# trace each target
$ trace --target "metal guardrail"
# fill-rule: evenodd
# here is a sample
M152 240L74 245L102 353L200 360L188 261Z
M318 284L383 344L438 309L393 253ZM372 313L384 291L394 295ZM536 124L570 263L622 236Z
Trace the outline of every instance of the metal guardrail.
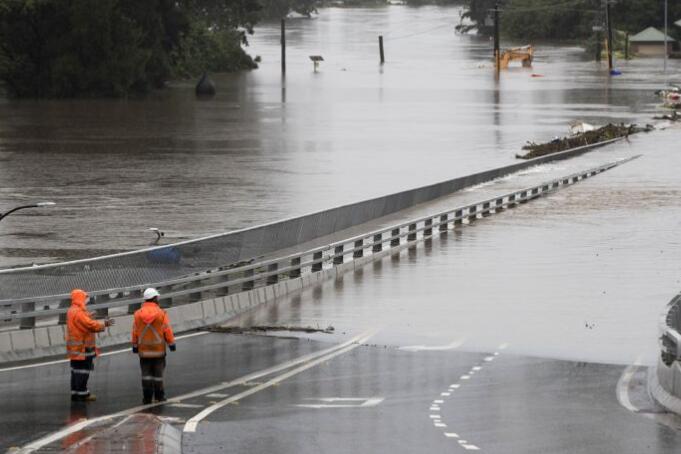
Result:
M94 291L144 285L150 282L162 282L202 273L206 270L219 268L226 264L240 263L255 257L270 257L284 249L295 248L304 243L344 230L434 199L538 165L576 156L598 147L613 143L619 139L597 143L455 178L449 180L307 214L230 232L137 250L73 261L0 270L0 300L29 299L45 296L50 300L52 295L68 293L73 288L85 287Z
M141 294L144 288L151 286L156 287L162 295L161 305L165 307L199 301L205 298L208 292L221 296L277 283L282 279L297 278L304 274L320 271L360 257L433 237L435 233L445 232L452 227L510 208L598 174L638 157L631 158L607 164L527 188L388 227L305 251L241 266L224 266L179 278L128 287L89 292L94 300L88 306L99 317L129 314L138 308L142 301ZM63 324L70 302L68 293L34 298L26 298L14 300L0 300L0 306L11 312L0 315L0 326L19 322L19 328L28 329L35 327L38 319L43 324ZM109 310L119 310L115 315Z

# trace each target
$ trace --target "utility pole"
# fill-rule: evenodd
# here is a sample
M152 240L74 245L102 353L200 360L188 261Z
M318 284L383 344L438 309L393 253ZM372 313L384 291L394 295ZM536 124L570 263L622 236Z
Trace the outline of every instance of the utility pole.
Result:
M500 32L499 27L500 29L499 22L499 5L498 0L495 4L494 13L494 54L496 71L499 72L500 70Z
M286 47L285 24L285 20L283 17L281 20L281 67L282 75L285 75L286 71Z
M383 37L381 34L378 38L379 42L379 49L380 59L380 63L383 64L385 63L385 57L384 50Z
M606 12L607 34L607 45L608 63L609 71L613 71L613 32L612 28L611 5L611 0L606 0Z
M668 59L668 0L665 0L664 9L664 48L665 46L664 53L664 71L665 77L667 73Z

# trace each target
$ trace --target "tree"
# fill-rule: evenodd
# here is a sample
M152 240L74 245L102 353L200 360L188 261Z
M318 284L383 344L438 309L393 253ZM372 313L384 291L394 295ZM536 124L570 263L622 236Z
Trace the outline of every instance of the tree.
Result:
M11 95L23 97L124 96L131 92L161 87L170 77L195 75L205 71L233 71L256 66L241 47L257 20L260 7L256 0L0 0L0 78Z

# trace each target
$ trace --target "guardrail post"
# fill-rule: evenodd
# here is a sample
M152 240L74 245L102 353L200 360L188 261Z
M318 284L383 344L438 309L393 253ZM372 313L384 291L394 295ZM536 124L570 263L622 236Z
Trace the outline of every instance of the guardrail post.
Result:
M489 216L491 212L490 206L490 202L484 202L482 205L482 217Z
M164 295L171 292L173 287L169 286L167 287L158 287L157 290L160 294L159 301L159 306L162 308L167 308L172 307L173 299L172 297L164 297Z
M477 205L476 205L468 208L468 215L467 220L468 218L469 223L475 221L477 218Z
M382 251L383 247L382 239L382 235L380 232L379 234L375 234L373 237L373 241L372 252L375 253Z
M538 196L539 192L539 188L533 188L531 191L532 198L536 198Z
M108 294L102 294L104 295L91 296L91 300L89 304L97 304L109 302L111 298ZM109 309L108 307L106 308L97 308L95 311L95 318L104 318L108 317Z
M439 229L437 229L441 232L446 232L448 229L448 215L446 214L440 216L440 222Z
M399 235L400 235L400 228L391 230L391 236L392 238L390 242L391 247L396 247L400 245L400 239Z
M312 272L317 272L322 270L323 266L323 262L321 261L323 257L323 254L320 250L319 252L315 252L313 255L313 261L312 268Z
M35 321L36 321L35 317L20 318L20 329L31 329L35 327ZM25 302L21 304L21 312L24 313L31 312L35 311L35 302Z
M249 280L242 283L242 290L244 291L248 291L253 289L255 285L255 284L254 280ZM255 270L251 268L252 269L248 269L243 272L243 277L246 278L253 277L255 273Z
M516 194L511 194L508 198L508 207L512 207L516 206Z
M344 245L340 245L335 247L334 251L333 264L335 265L342 264L344 261L344 254L343 256L344 249Z
M454 225L461 225L463 221L463 210L458 210L456 211L455 212L455 216Z
M70 299L61 299L59 303L59 308L62 309L66 308L67 309L70 307L71 301ZM62 325L66 324L67 320L67 316L66 312L59 314L59 317L58 324Z
M518 201L522 204L527 203L527 191L522 191L520 194L520 201Z
M424 227L425 227L424 232L424 237L429 237L433 235L432 228L433 222L432 218L425 220Z
M278 274L271 274L273 275L268 275L266 279L266 284L269 285L275 284L278 282L279 278ZM269 265L268 265L267 269L268 273L277 271L278 267L278 263L274 263Z
M215 290L216 296L225 296L229 294L229 285L228 283L230 279L229 274L225 274L217 277L218 283L224 283L224 286L219 288ZM227 269L224 267L219 267L217 271L222 272ZM172 305L172 300L171 303Z
M135 311L141 308L142 303L140 301L139 303L135 303L131 304L128 305L127 313L130 314L134 314ZM131 299L138 299L142 300L142 290L134 290L129 295Z
M560 186L560 182L557 181L553 183L552 186L554 188L558 188Z
M570 179L563 179L562 182L562 184L566 185L570 184Z
M546 192L549 191L550 187L550 185L544 185L542 188L542 192Z
M363 257L364 253L363 248L364 243L363 239L361 239L354 242L354 247L353 258L358 258Z
M301 260L300 256L295 258L291 259L290 263L291 267L297 267L290 270L289 274L289 278L292 279L300 277L301 273L301 270L299 266L301 264Z
M410 241L415 241L417 238L417 234L416 232L417 226L414 222L414 224L410 224L408 227L408 231L410 232L407 237L407 240Z
M503 210L504 209L503 204L503 198L497 198L495 202L495 209L494 207L495 212L499 212Z

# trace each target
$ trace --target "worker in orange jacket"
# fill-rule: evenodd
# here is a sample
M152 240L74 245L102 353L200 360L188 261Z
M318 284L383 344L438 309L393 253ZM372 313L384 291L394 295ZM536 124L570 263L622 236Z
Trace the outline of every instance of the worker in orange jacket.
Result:
M172 351L176 350L174 336L167 313L159 307L158 302L160 294L155 288L147 288L143 293L144 301L141 308L135 312L132 333L132 352L139 354L142 379L143 403L150 404L153 396L157 402L166 401L163 381L163 376L166 364L166 346Z
M114 321L108 318L102 322L95 321L85 307L89 299L88 293L80 289L74 289L71 293L71 305L67 313L67 322L66 337L67 355L70 360L71 370L71 400L76 401L93 401L97 398L89 392L87 385L91 371L94 369L94 357L98 355L99 351L96 346L95 333L103 331L107 327L113 325Z

